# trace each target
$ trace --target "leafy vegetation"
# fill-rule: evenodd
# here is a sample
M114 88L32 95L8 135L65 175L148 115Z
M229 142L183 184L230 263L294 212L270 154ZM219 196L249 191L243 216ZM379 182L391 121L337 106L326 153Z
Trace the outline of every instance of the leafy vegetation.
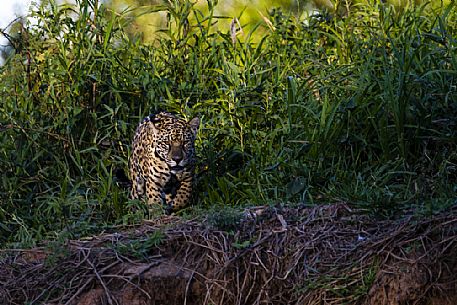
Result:
M141 259L147 259L148 255L152 248L156 247L161 244L165 240L165 236L163 232L159 230L157 230L148 235L146 238L140 239L133 239L126 243L123 243L120 241L117 242L114 247L117 252L123 255L129 255L129 254Z
M132 212L126 191L115 184L115 170L126 169L132 135L137 124L145 115L160 109L176 112L184 117L201 116L202 122L197 145L199 155L197 205L203 209L216 205L244 206L275 203L310 204L343 200L381 216L390 216L413 207L430 214L456 203L457 183L456 125L457 121L457 15L454 3L439 8L425 4L398 9L386 4L363 3L342 14L322 13L303 20L277 9L271 10L266 21L243 33L235 25L231 30L217 27L218 19L210 1L204 12L186 0L150 7L150 13L166 12L169 20L152 45L143 44L140 36L124 30L132 23L131 11L116 13L94 0L84 0L75 5L58 5L52 1L32 13L38 23L26 26L14 46L15 52L0 69L0 169L2 173L0 192L0 244L29 246L44 238L79 237L110 226L138 221L144 216L141 209ZM193 213L192 207L182 213Z

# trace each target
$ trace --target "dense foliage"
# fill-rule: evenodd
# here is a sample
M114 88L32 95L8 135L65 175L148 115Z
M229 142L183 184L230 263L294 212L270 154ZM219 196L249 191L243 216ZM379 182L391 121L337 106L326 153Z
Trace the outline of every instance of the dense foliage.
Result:
M113 224L128 223L142 218L141 210L133 212L131 207L141 203L128 201L128 192L115 184L115 170L126 169L132 135L136 125L145 115L160 109L176 112L184 117L200 116L202 120L197 146L199 154L197 206L182 213L190 213L218 205L309 204L342 200L384 217L410 208L431 213L456 203L457 183L456 125L457 121L457 13L454 5L432 8L426 4L397 11L389 5L365 3L341 14L323 13L304 20L273 9L265 22L243 34L235 20L231 29L220 29L210 1L207 14L196 9L191 2L172 2L149 9L168 13L168 22L153 45L142 45L141 36L124 31L130 24L130 12L116 13L89 0L80 2L77 6L49 4L33 12L37 23L25 27L15 46L15 52L0 69L0 168L2 175L0 190L0 243L30 245L41 239L76 237Z

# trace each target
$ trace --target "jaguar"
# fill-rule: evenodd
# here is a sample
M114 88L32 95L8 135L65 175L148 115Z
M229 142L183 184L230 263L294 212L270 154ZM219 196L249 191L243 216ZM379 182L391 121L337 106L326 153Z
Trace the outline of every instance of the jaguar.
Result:
M194 170L196 161L195 142L200 123L200 119L196 117L188 121L178 117L171 113L162 111L156 114L148 116L137 126L132 143L132 152L129 161L129 171L132 184L130 198L147 200L148 205L160 204L165 206L165 211L169 214L187 206L190 202L194 180Z

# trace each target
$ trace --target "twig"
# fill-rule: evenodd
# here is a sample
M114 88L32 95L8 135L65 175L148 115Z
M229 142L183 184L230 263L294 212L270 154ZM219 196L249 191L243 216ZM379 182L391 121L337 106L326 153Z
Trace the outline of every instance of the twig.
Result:
M103 288L109 304L112 305L113 303L110 292L108 288L105 284L103 280L97 271L97 270L93 264L90 260L87 260L88 263L92 268L96 276Z

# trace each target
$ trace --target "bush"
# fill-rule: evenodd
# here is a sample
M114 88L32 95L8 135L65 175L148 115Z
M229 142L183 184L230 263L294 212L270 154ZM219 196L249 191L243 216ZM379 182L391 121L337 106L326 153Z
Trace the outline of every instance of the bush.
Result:
M432 8L425 5L406 8L399 13L389 5L369 4L354 6L343 17L324 12L305 21L277 10L270 11L268 26L260 25L244 36L219 28L211 6L203 13L189 1L150 7L150 12L165 11L169 17L167 27L160 31L153 45L142 44L141 36L129 32L132 11L116 13L94 0L80 2L77 6L49 4L32 12L39 24L24 27L20 46L1 69L0 147L2 179L0 191L0 243L33 245L37 240L63 234L74 238L113 224L132 222L139 218L128 209L127 192L113 182L115 169L126 168L131 139L137 123L148 113L161 109L177 112L184 117L200 116L203 122L197 142L200 160L198 168L198 204L205 207L217 204L244 206L278 202L309 203L345 200L375 213L390 215L410 206L425 206L431 211L456 202L457 43L455 6Z

